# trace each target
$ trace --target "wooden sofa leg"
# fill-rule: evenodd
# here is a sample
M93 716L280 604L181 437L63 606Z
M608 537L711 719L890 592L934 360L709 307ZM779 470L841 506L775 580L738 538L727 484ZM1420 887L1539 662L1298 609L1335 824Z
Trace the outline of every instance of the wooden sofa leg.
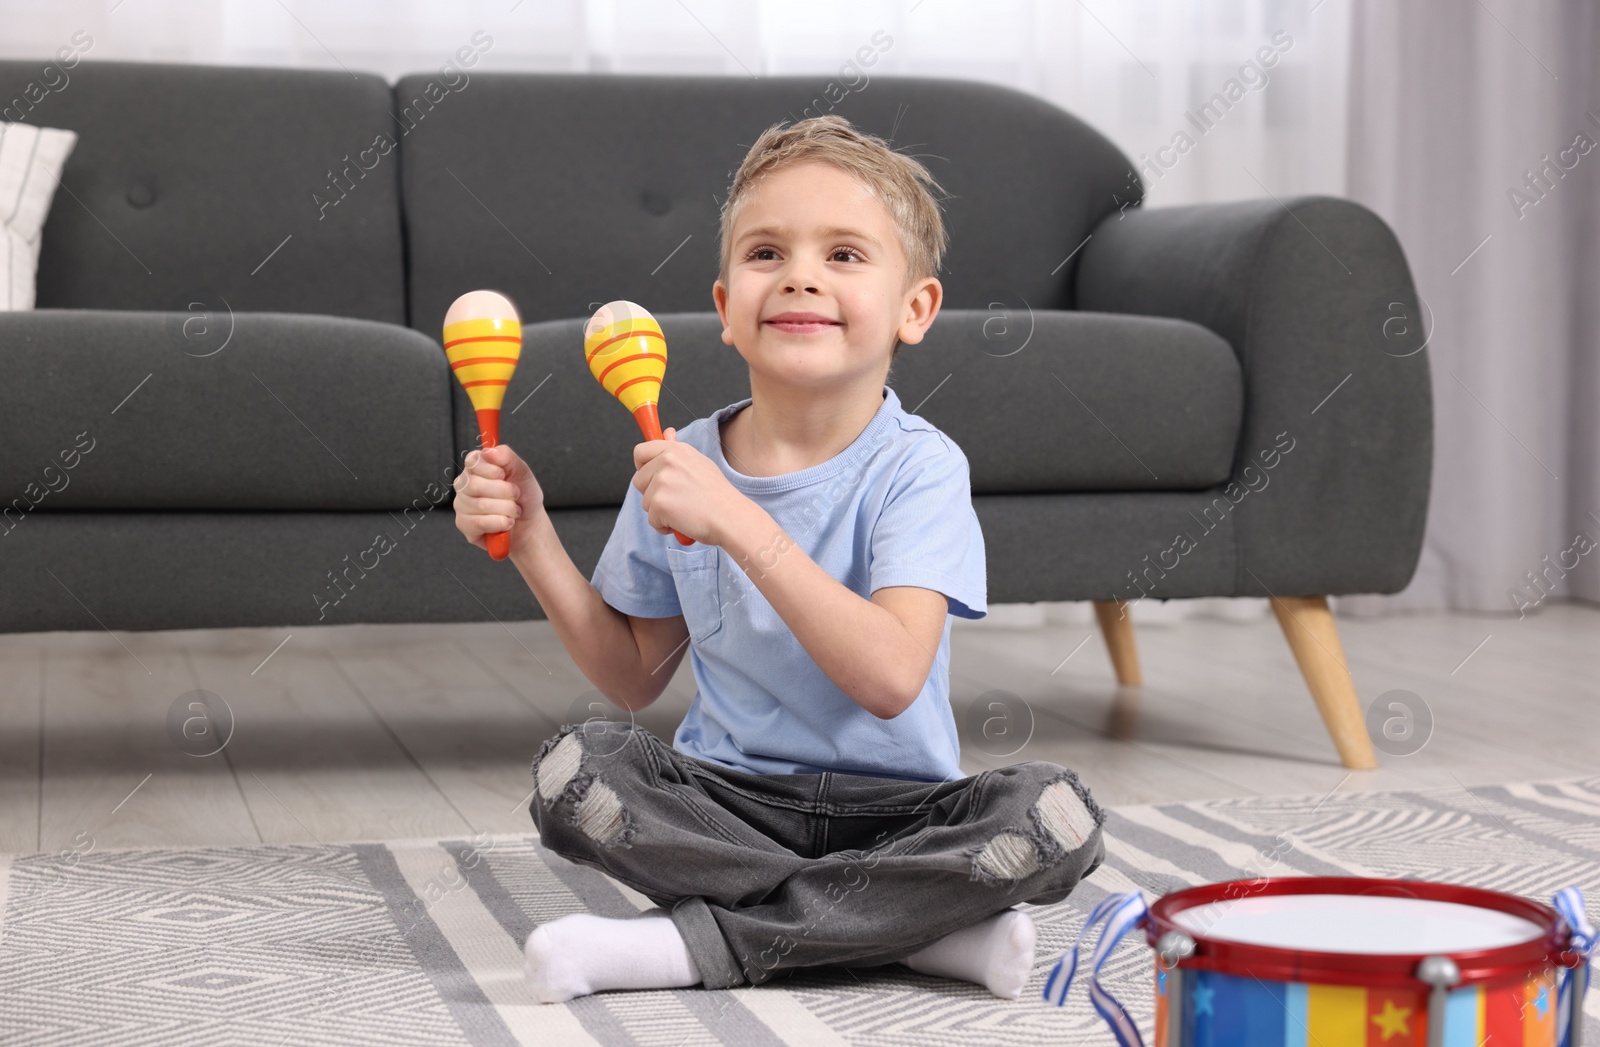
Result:
M1139 685L1142 681L1131 617L1126 601L1094 601L1095 613L1119 683L1123 685Z
M1324 596L1308 597L1275 597L1270 600L1272 607L1344 766L1351 769L1371 769L1378 765L1352 678L1349 672L1332 614Z

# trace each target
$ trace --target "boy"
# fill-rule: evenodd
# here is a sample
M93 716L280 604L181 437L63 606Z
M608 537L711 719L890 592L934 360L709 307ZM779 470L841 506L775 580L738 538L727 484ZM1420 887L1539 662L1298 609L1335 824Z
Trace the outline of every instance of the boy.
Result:
M737 171L722 213L721 271L712 291L724 335L749 365L752 397L635 449L636 474L590 585L569 559L544 512L541 491L528 466L504 445L472 454L456 484L457 527L480 548L487 532L510 530L511 556L585 677L618 706L633 712L657 699L688 649L698 692L670 747L630 722L566 726L538 752L531 812L545 847L629 884L667 911L626 921L575 914L536 927L526 943L528 981L539 1000L553 1003L603 989L761 984L779 972L816 964L874 965L899 961L920 972L974 981L1005 999L1019 996L1033 966L1034 924L1012 904L1057 902L1102 861L1101 812L1070 770L1038 760L963 778L948 693L949 617L986 614L984 548L963 453L935 427L905 411L884 381L900 343L919 343L941 306L938 270L946 236L924 167L832 114L766 130Z

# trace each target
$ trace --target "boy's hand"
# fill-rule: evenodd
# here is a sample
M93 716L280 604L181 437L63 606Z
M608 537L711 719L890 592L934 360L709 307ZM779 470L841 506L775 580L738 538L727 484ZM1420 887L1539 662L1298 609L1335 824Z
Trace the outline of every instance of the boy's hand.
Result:
M527 539L543 510L543 493L529 466L505 444L470 452L464 462L464 470L454 480L456 525L473 546L486 550L486 534L510 531L510 552L517 555L521 543Z
M634 448L634 460L637 471L632 483L641 493L641 502L651 526L660 533L668 534L674 529L697 542L720 546L726 538L725 526L746 506L753 504L730 483L717 465L694 447L677 442L675 428L667 427L663 440L642 442Z

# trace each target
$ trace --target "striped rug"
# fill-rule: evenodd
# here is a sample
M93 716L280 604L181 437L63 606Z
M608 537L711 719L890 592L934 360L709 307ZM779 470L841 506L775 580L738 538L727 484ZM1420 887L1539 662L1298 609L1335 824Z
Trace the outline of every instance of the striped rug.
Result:
M1558 888L1579 885L1596 911L1600 896L1600 778L1431 792L1385 792L1132 806L1112 811L1107 862L1063 904L1025 907L1041 931L1033 980L1022 1001L1001 1002L974 986L922 976L901 967L812 969L760 988L607 993L556 1006L535 1005L523 987L521 944L535 924L572 912L628 917L651 907L649 900L599 874L543 851L531 834L339 844L101 850L0 856L0 1043L80 1045L625 1044L643 1047L976 1044L1096 1044L1113 1042L1078 988L1064 1010L1040 1000L1044 974L1107 892L1141 889L1151 899L1181 886L1256 875L1350 874L1463 882L1548 901ZM1130 940L1113 957L1105 980L1149 1035L1152 1015L1150 951ZM1600 1042L1599 991L1588 994L1589 1041Z

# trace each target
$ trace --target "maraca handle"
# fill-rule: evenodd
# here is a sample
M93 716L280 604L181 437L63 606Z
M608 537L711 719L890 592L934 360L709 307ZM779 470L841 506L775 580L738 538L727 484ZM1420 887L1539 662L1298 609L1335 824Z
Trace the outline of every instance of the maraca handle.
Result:
M655 404L647 403L640 407L634 414L645 440L660 440L664 438ZM694 544L694 540L685 536L674 529L672 533L676 536L681 545L687 546Z
M480 428L482 449L492 448L498 444L498 432L499 410L481 410L477 412ZM509 531L485 534L486 550L493 560L502 561L509 557Z

